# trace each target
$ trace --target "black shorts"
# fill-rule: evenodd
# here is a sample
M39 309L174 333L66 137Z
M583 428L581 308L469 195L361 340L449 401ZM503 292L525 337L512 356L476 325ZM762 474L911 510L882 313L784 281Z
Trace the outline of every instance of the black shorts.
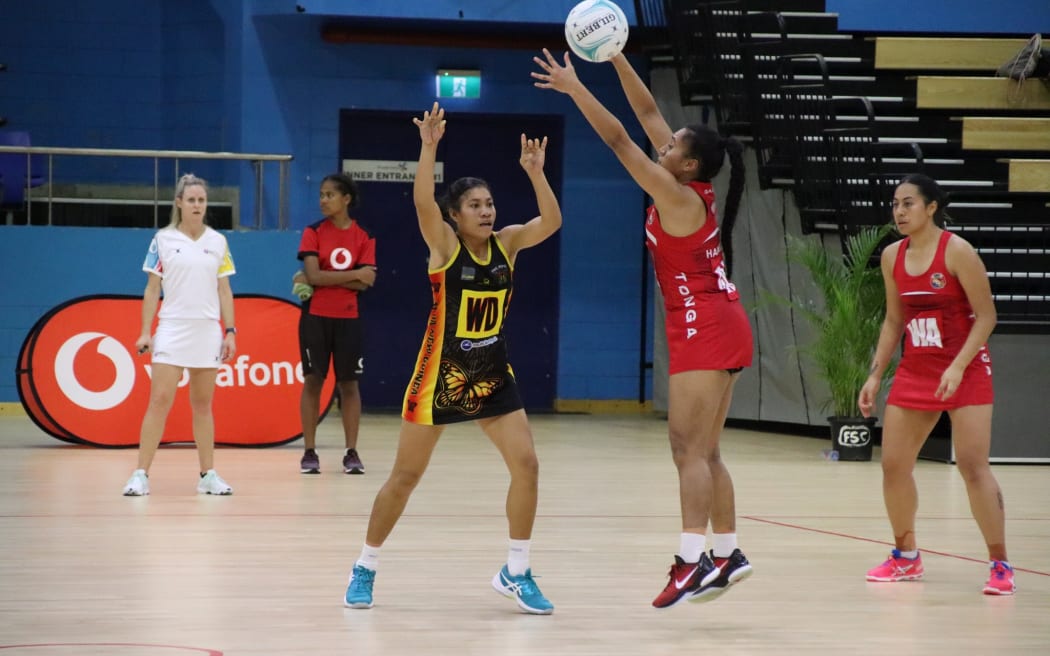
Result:
M358 380L364 372L363 357L363 328L359 318L335 318L315 316L303 310L299 323L299 335L300 353L304 375L314 374L323 379L327 377L330 361L334 363L335 376L338 382Z

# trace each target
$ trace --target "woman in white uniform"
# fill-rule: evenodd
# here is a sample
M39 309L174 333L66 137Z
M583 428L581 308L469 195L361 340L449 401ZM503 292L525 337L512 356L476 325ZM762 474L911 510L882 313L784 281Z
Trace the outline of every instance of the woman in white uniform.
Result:
M149 495L148 470L157 451L183 370L189 371L189 392L194 440L197 444L200 468L197 490L200 494L230 495L233 489L214 471L214 424L211 409L218 367L235 354L234 302L229 277L236 272L225 237L204 223L207 207L206 181L188 173L177 181L170 225L155 234L142 268L149 277L143 299L141 333L135 344L138 353L153 352L150 400L141 426L138 465L122 491L125 496ZM159 306L160 310L156 333L151 338L150 331Z

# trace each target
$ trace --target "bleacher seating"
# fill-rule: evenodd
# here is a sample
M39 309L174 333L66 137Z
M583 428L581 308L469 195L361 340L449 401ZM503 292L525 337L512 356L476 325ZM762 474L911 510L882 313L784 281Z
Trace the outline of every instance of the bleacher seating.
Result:
M1050 193L1050 159L1011 159L1007 161L1009 168L1009 192L1020 192Z
M962 118L962 148L970 150L985 150L1050 151L1050 117L968 116Z
M963 117L962 122L962 147L967 150L984 150L999 153L1004 151L1027 154L1020 157L998 158L1000 162L1006 163L1008 167L1008 192L1050 193L1050 117ZM1049 153L1044 159L1032 158L1042 152Z
M1050 158L1038 159L1050 139L1050 84L1034 78L1022 82L993 75L1025 44L1028 38L888 37L838 32L836 17L824 11L824 3L811 0L719 0L665 0L665 14L672 33L673 64L678 68L682 103L713 103L722 131L752 142L759 159L761 184L793 189L805 229L849 231L852 224L887 221L893 180L918 169L936 178L952 195L953 228L973 243L987 264L1002 321L1050 324Z
M918 76L916 80L916 107L920 109L953 109L1008 110L1012 112L1050 112L1050 87L1040 79L1028 79L1021 82L1003 77L937 76Z
M1026 44L1027 39L1002 38L968 38L940 37L933 39L926 37L900 37L880 36L875 38L875 69L884 69L932 71L938 70L994 72L1000 65L1007 61Z

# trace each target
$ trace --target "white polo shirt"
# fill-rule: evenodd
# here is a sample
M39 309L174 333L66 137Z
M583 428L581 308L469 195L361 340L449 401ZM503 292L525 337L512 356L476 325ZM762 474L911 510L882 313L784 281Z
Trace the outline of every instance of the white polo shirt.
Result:
M218 279L235 274L235 268L226 238L211 227L205 226L204 232L196 241L174 227L162 229L155 234L142 267L143 271L156 274L162 278L163 301L159 314L159 319L201 319L220 320L220 310L217 283Z

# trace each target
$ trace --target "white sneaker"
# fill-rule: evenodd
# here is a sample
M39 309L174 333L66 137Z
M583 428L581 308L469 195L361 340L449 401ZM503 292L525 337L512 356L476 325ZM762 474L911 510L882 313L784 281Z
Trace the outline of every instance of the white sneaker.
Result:
M150 495L148 476L143 469L136 469L131 476L124 487L122 492L124 496L139 496Z
M212 469L207 472L199 481L197 487L198 494L224 495L231 495L233 492L232 487L227 483Z

